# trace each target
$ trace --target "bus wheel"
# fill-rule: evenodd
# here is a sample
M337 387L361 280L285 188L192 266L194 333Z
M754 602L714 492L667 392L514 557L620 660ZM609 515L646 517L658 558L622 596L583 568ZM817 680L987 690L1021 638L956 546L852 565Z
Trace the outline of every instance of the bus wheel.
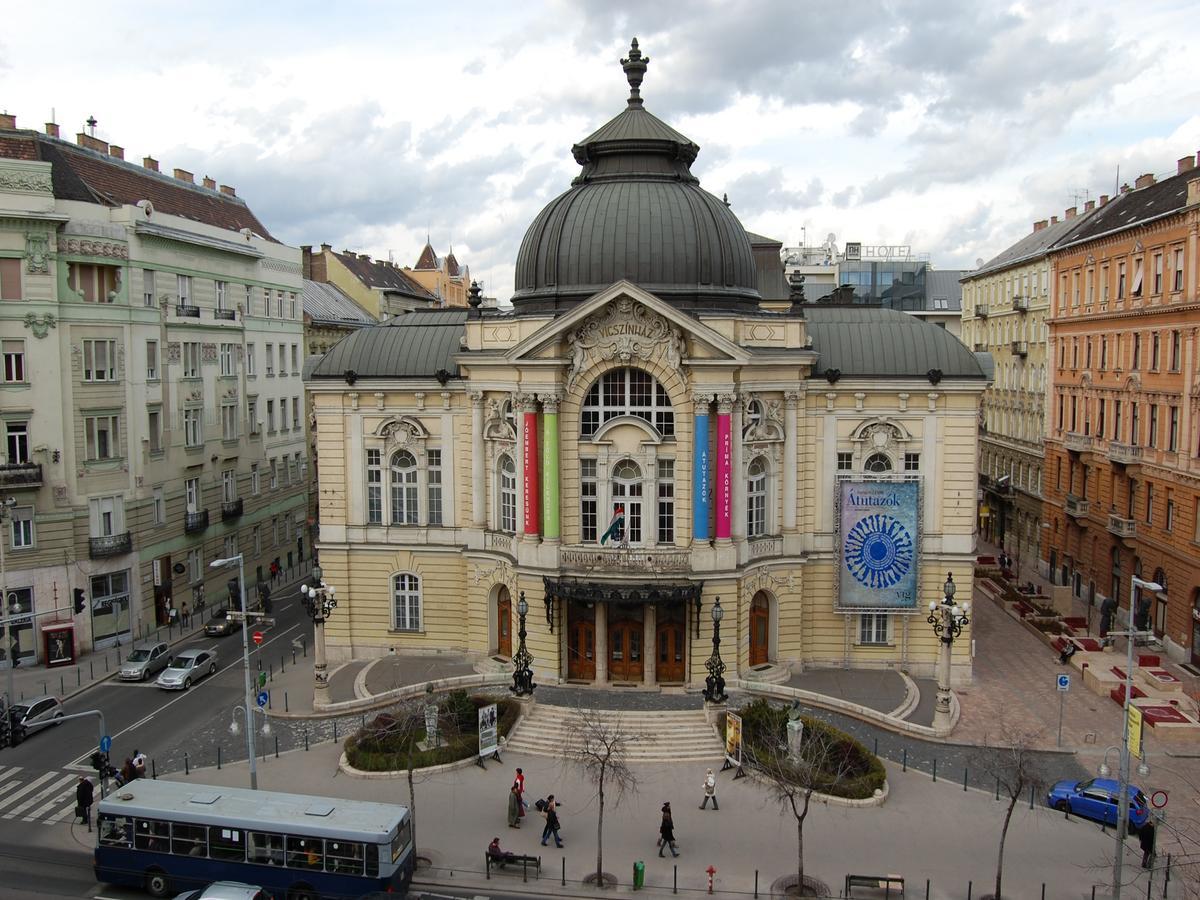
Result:
M298 883L291 886L287 892L287 900L318 900L318 895L310 886L304 883Z
M172 892L169 879L165 873L157 869L147 870L145 878L145 891L155 897L165 897L170 896Z

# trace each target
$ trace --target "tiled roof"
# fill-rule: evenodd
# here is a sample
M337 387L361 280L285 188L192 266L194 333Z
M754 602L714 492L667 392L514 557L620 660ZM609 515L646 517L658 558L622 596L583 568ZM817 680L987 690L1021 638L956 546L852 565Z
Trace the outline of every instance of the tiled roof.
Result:
M961 310L962 288L960 279L966 274L963 270L935 270L931 269L926 272L926 293L929 301L925 308L931 310L944 308L951 310ZM932 301L945 299L950 304L946 307L936 307Z
M467 310L415 311L394 317L384 323L361 329L349 335L332 348L311 370L312 380L327 378L343 379L347 371L353 371L358 378L377 378L434 377L442 369L455 378L460 373L454 357L462 351L460 339L465 333Z
M437 301L435 296L404 274L400 268L388 263L363 257L353 253L334 253L340 262L366 286L403 294L427 302Z
M213 190L186 183L143 167L34 132L12 132L0 136L0 156L28 160L29 144L33 143L37 152L34 158L52 163L52 182L55 198L99 203L110 206L133 205L142 200L149 200L157 211L236 232L246 228L268 240L275 241L242 199Z
M449 276L456 277L461 274L459 265L452 251L448 255L446 259L447 272Z
M430 243L427 241L414 268L415 269L437 269L440 267L438 258L436 254L433 250Z
M1124 193L1095 211L1083 227L1073 231L1064 239L1057 243L1056 248L1088 240L1109 232L1130 227L1146 221L1181 209L1186 206L1188 182L1200 177L1200 172L1193 170L1170 177L1141 189Z
M306 279L303 285L303 312L317 323L328 323L341 325L362 326L375 324L376 320L333 284L313 281Z
M747 236L750 240L757 271L758 291L763 300L787 300L790 295L790 289L780 256L782 242L762 235L747 231Z
M963 274L964 280L969 280L998 271L1041 256L1047 253L1051 247L1064 238L1069 236L1092 218L1100 210L1094 210L1075 217L1062 220L1028 234L976 269Z

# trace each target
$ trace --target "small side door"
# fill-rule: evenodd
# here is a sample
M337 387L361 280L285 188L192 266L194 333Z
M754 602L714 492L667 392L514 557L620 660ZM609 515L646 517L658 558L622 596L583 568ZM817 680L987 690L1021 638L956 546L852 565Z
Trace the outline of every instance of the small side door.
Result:
M34 704L31 708L26 719L26 727L27 731L37 730L43 727L49 722L51 712L54 706L53 700L48 699L44 699Z
M166 644L160 643L153 648L146 664L146 669L147 675L152 675L160 671L166 666L168 658L168 652Z

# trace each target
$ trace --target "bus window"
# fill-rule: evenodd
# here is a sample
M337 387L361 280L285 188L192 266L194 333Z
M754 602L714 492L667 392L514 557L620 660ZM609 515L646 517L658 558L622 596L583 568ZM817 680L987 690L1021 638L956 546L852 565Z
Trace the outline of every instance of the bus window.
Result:
M323 841L318 838L287 836L286 841L288 856L288 863L290 867L315 870L319 871L323 869Z
M169 853L170 825L167 821L149 820L137 820L135 831L135 849Z
M284 840L282 835L256 832L248 832L248 862L255 863L284 866Z
M363 874L364 862L364 845L358 843L343 841L328 841L326 849L329 871L344 874Z
M204 857L208 856L207 847L207 826L174 823L172 831L172 853L179 855L186 855L198 857Z
M237 861L245 861L245 846L243 838L243 832L239 829L224 828L213 826L209 828L209 838L210 856L214 859Z
M388 851L387 845L377 845L367 844L365 848L365 863L367 876L376 877L379 873L379 864L381 856L385 858Z
M100 815L98 820L99 836L99 842L101 846L121 847L128 848L132 846L132 819L122 816L115 816L108 814Z
M394 863L399 860L400 856L411 841L411 820L407 818L399 826L397 833L392 842L392 862Z

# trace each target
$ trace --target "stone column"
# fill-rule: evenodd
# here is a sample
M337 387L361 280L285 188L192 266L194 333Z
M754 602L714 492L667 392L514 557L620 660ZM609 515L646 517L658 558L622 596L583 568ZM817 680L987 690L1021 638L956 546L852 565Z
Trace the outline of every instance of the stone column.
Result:
M608 679L607 604L600 602L595 603L595 646L596 684L606 683Z
M784 394L785 408L785 436L782 481L783 505L783 532L794 533L797 529L797 509L798 505L797 486L798 471L797 444L798 408L800 396L798 392L790 391Z
M746 482L743 465L743 449L742 445L744 402L750 397L737 396L733 405L731 421L731 433L732 447L731 464L732 508L731 535L734 540L745 540L747 533L746 494Z
M473 391L470 395L472 407L472 458L471 462L472 482L472 526L483 529L486 523L485 494L483 393ZM454 466L454 460L446 460L443 465Z
M519 399L520 419L520 440L522 456L522 469L523 529L524 539L531 542L536 542L541 532L540 509L539 446L537 423L537 398L533 395L521 395Z
M644 609L643 658L644 664L644 682L648 685L653 685L657 682L656 671L657 656L656 633L656 604L646 603Z
M732 426L731 415L734 397L731 393L718 396L717 437L717 468L715 491L715 535L717 540L728 542L731 538L732 506Z
M558 543L561 537L560 518L560 489L559 428L558 411L561 398L555 394L541 396L543 409L542 474L542 507L544 522L544 539L549 542Z
M698 394L693 397L694 415L692 472L693 478L692 504L693 520L692 537L693 543L706 543L710 540L709 529L711 478L711 463L709 447L709 407L711 403L711 394Z

